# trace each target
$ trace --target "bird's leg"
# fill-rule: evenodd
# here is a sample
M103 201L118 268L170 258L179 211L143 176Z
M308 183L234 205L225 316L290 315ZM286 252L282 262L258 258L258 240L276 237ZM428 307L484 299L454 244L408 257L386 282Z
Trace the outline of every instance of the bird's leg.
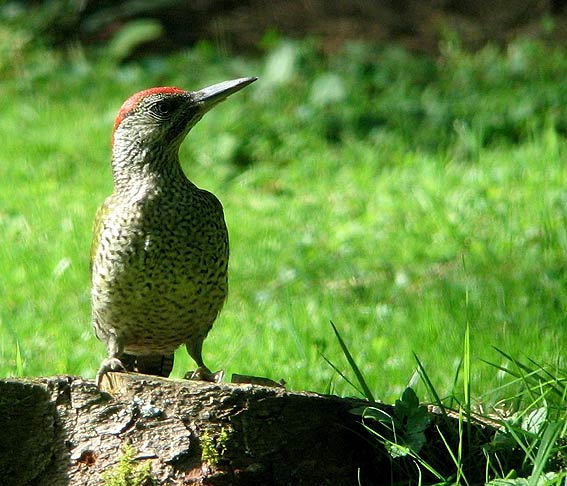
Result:
M188 371L184 376L185 379L190 380L195 380L219 383L221 382L224 376L224 370L220 370L212 373L204 363L202 357L202 345L204 338L186 342L187 351L199 367L194 371Z
M96 376L96 384L99 388L100 386L104 375L111 371L125 371L125 368L119 357L123 354L123 344L115 334L112 333L108 335L107 344L107 357L102 362Z

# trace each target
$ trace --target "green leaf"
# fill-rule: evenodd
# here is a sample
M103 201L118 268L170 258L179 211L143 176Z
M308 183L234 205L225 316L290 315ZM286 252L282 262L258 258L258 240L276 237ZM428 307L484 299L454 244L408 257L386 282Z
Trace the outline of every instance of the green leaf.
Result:
M425 431L430 421L426 407L419 406L419 401L413 389L407 387L403 393L401 399L397 400L395 406L395 411L397 419L402 426L402 433L401 437L405 446L410 448L413 452L418 453L426 442Z

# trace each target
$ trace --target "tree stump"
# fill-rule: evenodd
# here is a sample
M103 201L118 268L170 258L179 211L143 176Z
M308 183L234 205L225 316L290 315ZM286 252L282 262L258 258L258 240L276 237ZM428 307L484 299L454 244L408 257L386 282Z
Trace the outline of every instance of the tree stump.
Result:
M389 484L396 475L396 463L361 424L361 417L351 411L370 405L365 401L301 392L291 392L282 388L239 384L218 384L167 379L126 373L109 373L100 390L90 381L70 376L30 379L0 379L0 479L11 478L9 485L108 485L121 474L138 474L139 484L190 485L358 485ZM491 440L495 429L485 425L473 425L475 445ZM439 454L439 444L429 438L424 454ZM438 414L429 412L432 424L445 424ZM394 414L393 406L374 405L388 414ZM471 456L471 464L484 456Z

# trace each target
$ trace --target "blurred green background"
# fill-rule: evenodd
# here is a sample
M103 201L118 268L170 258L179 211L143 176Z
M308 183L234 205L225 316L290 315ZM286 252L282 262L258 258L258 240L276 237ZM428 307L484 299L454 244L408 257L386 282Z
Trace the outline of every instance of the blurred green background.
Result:
M203 349L210 368L287 380L290 388L349 394L356 393L322 357L352 377L329 323L335 322L377 398L393 401L414 376L416 352L441 394L459 393L458 373L466 325L471 329L474 397L493 402L506 395L502 373L494 366L503 364L494 347L562 369L566 337L567 172L564 158L567 123L567 59L565 2L503 2L488 15L480 2L327 2L195 2L166 1L78 2L57 0L41 2L5 2L0 12L0 376L73 373L92 378L106 351L91 331L88 262L92 221L97 207L111 191L110 134L115 115L123 100L138 90L161 84L193 89L234 77L259 76L258 82L209 113L189 135L180 152L185 172L194 183L215 193L222 200L231 237L230 296ZM177 353L174 377L194 366L183 349Z

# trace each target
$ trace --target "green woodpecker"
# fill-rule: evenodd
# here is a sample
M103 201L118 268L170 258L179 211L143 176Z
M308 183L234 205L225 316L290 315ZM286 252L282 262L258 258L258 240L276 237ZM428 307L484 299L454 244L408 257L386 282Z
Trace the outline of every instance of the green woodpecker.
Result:
M198 367L192 378L211 380L221 379L205 366L202 357L202 344L219 313L227 296L229 243L222 205L212 193L199 188L186 177L179 162L179 148L191 128L215 105L256 80L250 77L224 82L193 92L171 87L160 87L141 91L125 101L117 115L112 136L112 167L114 190L99 209L95 219L91 258L93 326L96 336L107 345L107 354L97 374L98 385L106 372L123 370L168 376L173 366L173 353L183 342Z

